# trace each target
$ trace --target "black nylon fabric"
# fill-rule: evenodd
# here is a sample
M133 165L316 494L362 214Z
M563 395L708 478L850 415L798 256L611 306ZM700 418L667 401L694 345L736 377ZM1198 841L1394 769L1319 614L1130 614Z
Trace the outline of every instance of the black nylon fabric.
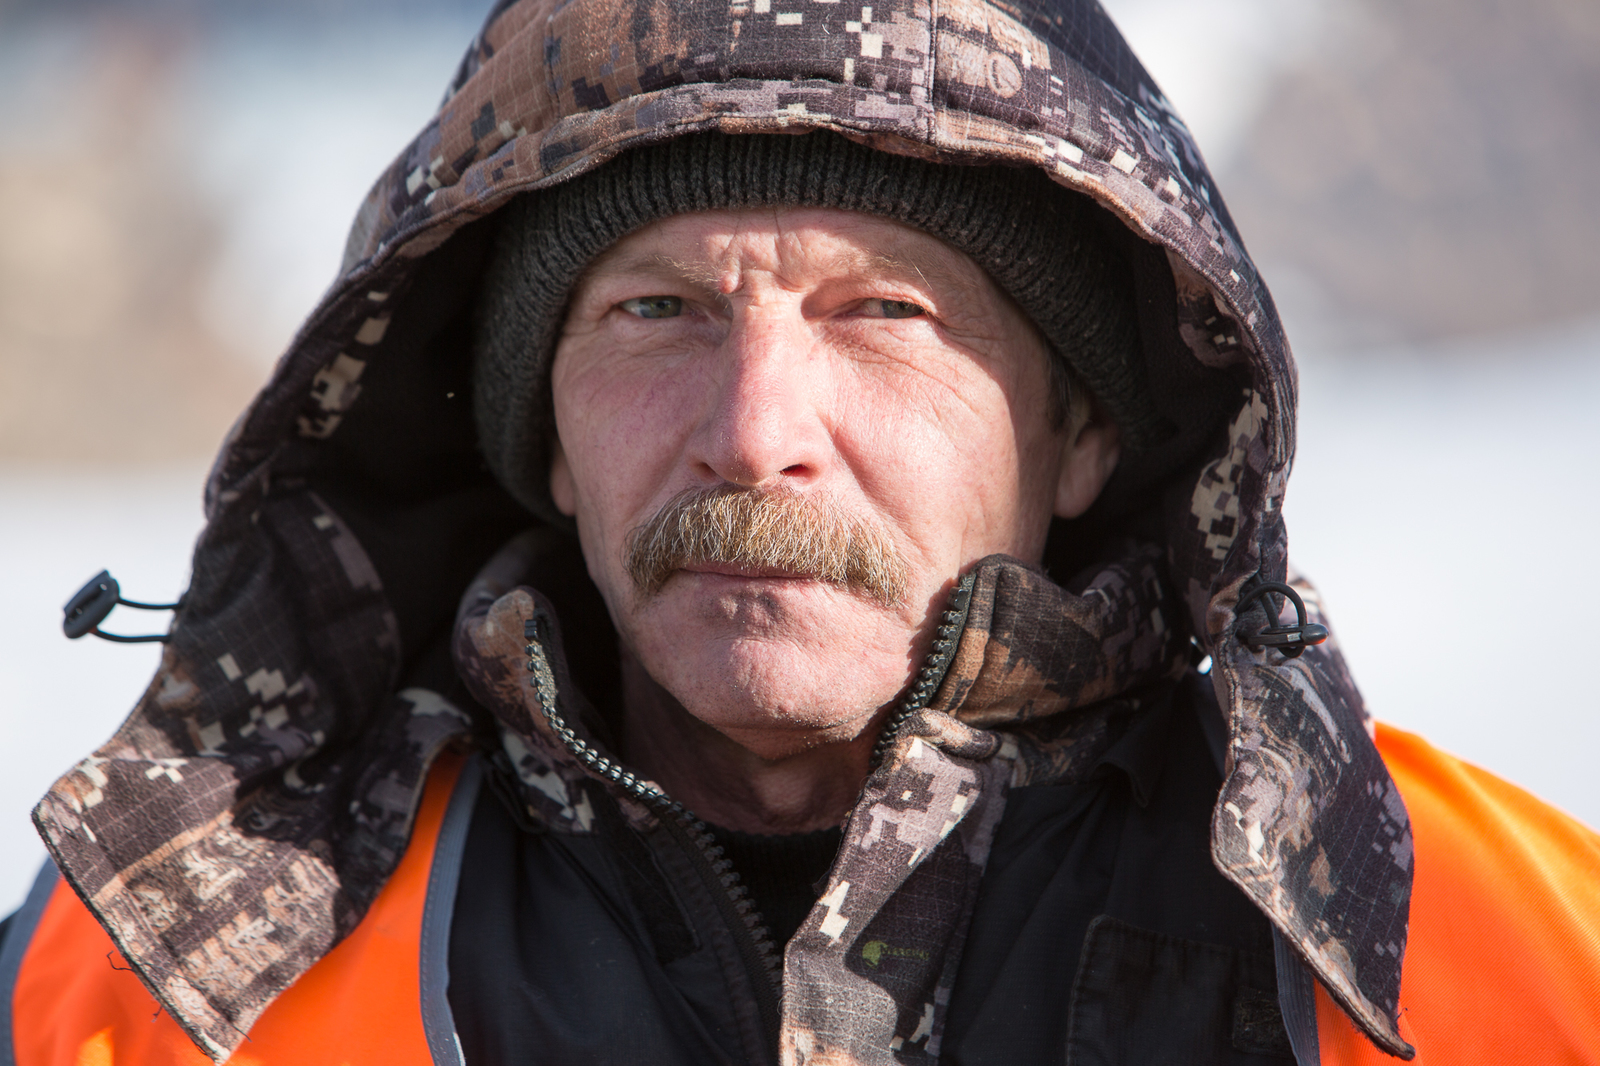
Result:
M1262 991L1274 994L1271 925L1211 864L1204 834L1221 781L1201 733L1199 714L1217 713L1206 678L1191 674L1169 700L1141 712L1089 781L1076 785L1042 785L1012 789L993 847L955 989L943 1062L971 1066L1064 1061L1084 941L1095 918L1105 915L1148 934L1197 944L1202 955L1265 973ZM1112 977L1113 995L1140 1000L1164 980L1187 1011L1171 1012L1160 1029L1162 1056L1113 1058L1107 1061L1221 1063L1216 1026L1196 1023L1231 1014L1237 989L1214 981L1215 973L1170 970L1180 955L1148 964L1141 975L1136 967ZM1094 1046L1128 1047L1128 1027L1147 1028L1149 1019L1100 1020Z
M705 930L694 928L692 914L649 857L649 845L618 824L614 811L597 811L601 831L590 836L526 832L492 788L485 788L474 807L451 929L448 996L465 1061L471 1066L540 1061L575 1066L649 1062L663 1066L732 1066L750 1061L741 1046L732 995Z

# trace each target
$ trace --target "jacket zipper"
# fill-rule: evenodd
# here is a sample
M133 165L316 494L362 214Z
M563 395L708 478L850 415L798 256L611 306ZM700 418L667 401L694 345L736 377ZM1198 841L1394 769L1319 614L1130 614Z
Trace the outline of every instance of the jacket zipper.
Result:
M608 781L634 799L656 811L669 831L689 846L684 849L710 889L733 935L748 972L759 975L753 982L760 1014L769 1032L777 1032L780 1016L782 959L763 920L740 877L706 825L693 812L579 737L557 708L559 695L545 650L547 639L541 628L549 623L542 609L523 623L529 669L546 721L570 753L592 774Z
M970 572L959 579L941 616L933 644L916 679L898 707L885 722L874 746L870 764L874 770L881 764L906 720L913 714L923 709L937 691L950 667L958 643L967 621L976 574Z
M742 879L702 819L653 784L642 779L577 735L558 709L559 694L546 652L548 618L542 609L524 622L527 664L545 719L566 748L587 770L658 812L668 829L691 846L685 849L697 864L733 933L748 971L761 975L754 981L760 1013L774 1034L779 1029L782 991L782 958ZM969 611L974 574L961 577L943 614L932 647L912 686L883 726L872 753L871 767L878 768L906 719L926 706L947 673Z

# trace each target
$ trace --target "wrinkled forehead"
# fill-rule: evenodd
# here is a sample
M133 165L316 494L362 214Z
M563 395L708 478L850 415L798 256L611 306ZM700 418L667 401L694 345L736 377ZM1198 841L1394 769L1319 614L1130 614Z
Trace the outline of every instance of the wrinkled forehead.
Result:
M946 290L967 292L995 300L1010 301L974 259L927 232L882 216L835 208L778 206L684 213L658 220L623 238L594 258L573 287L577 294L593 283L624 278L681 280L711 292L730 294L737 292L747 271L769 272L784 282L799 283L841 278L913 281Z

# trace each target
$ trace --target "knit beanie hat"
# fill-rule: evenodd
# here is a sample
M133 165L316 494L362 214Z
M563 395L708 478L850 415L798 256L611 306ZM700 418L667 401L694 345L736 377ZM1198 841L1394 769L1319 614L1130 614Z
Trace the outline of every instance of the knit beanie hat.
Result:
M632 150L569 182L520 197L503 209L479 298L474 345L474 410L481 447L496 478L518 501L543 518L567 527L548 496L549 444L555 431L548 373L571 289L586 266L616 241L656 220L686 212L770 206L833 207L887 217L934 235L975 260L1036 324L1055 352L1084 380L1121 429L1124 451L1140 449L1157 422L1137 372L1142 361L1134 289L1126 266L1105 234L1102 210L1087 197L1061 188L1034 167L943 165L869 148L829 132L785 135L703 132Z

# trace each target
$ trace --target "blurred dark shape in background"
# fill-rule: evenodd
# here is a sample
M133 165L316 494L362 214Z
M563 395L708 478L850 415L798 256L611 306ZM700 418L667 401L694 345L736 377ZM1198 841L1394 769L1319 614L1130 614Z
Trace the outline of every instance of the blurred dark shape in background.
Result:
M1287 271L1292 293L1314 303L1321 326L1349 344L1373 340L1412 342L1507 331L1600 313L1600 4L1593 0L1338 0L1330 5L1323 38L1297 66L1282 72L1221 186L1251 249L1266 265L1270 282Z

